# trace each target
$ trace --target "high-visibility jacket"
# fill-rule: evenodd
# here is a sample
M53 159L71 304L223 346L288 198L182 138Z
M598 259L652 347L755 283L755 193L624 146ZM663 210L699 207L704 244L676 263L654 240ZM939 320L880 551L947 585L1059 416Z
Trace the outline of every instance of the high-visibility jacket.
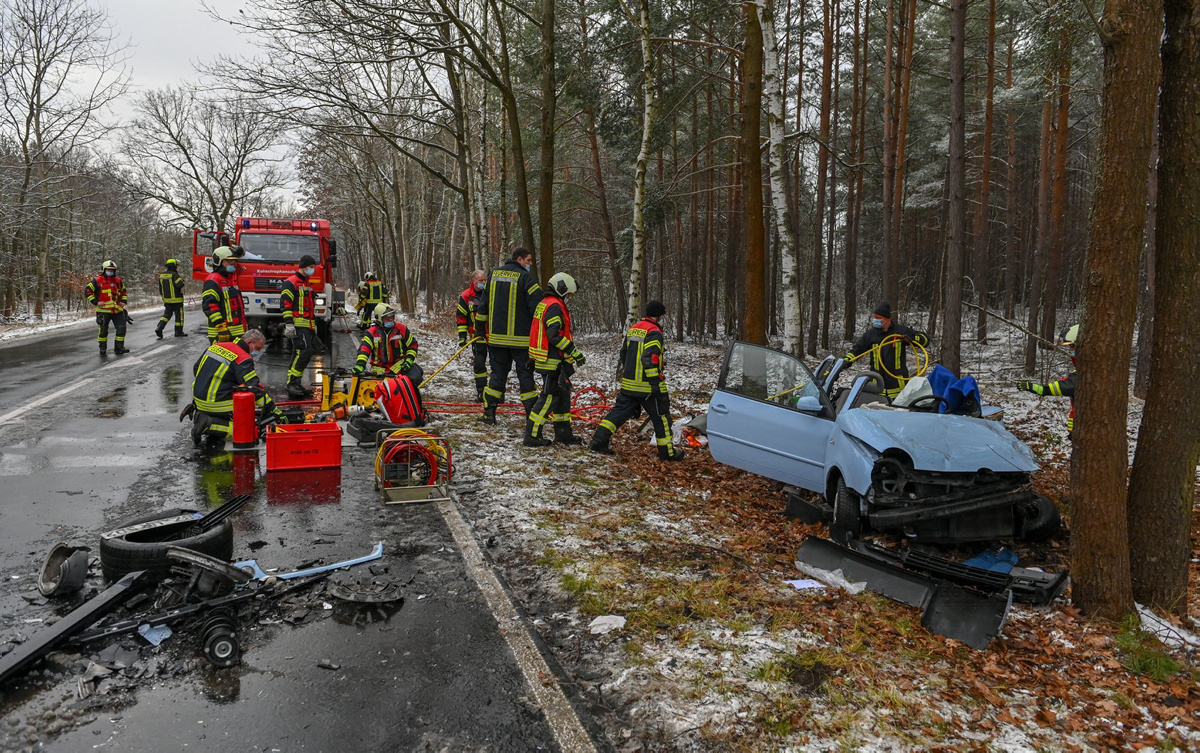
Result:
M360 310L365 305L374 305L389 302L389 292L386 286L379 280L375 279L371 279L360 282L357 289Z
M639 394L665 394L667 390L664 373L665 359L663 334L657 323L647 317L628 328L619 355L619 362L621 370L621 391Z
M1067 423L1068 434L1072 433L1074 428L1075 408L1074 396L1076 388L1074 382L1076 375L1076 369L1072 368L1068 376L1045 384L1035 385L1033 390L1036 394L1043 395L1068 397L1072 401Z
M580 353L573 341L570 313L564 301L553 293L547 293L535 310L529 338L529 356L534 362L535 369L544 372L554 372L563 361L573 362Z
M274 403L258 378L253 360L239 342L212 343L194 365L193 401L197 410L211 414L231 414L233 409L233 395L236 390L247 390L255 394L257 407L274 410Z
M204 283L201 298L203 311L209 323L208 334L210 338L216 338L218 326L223 323L228 327L230 335L235 339L245 334L247 324L245 316L243 300L235 280L225 276L223 272L215 271L208 276Z
M102 274L89 281L85 289L85 293L89 303L95 306L98 313L117 313L123 310L128 298L122 278L118 276L108 277Z
M851 360L867 352L872 351L871 369L879 373L883 380L884 394L890 398L897 396L907 382L909 375L906 360L907 341L911 341L927 348L929 341L926 333L893 322L887 329L870 327L866 331L846 354L846 359Z
M281 303L282 313L285 323L289 323L300 329L313 329L314 294L307 278L308 277L297 271L287 278L283 284L281 295Z
M478 336L486 338L487 327L485 322L479 320L478 308L482 298L482 292L475 290L473 284L459 294L456 310L456 319L457 331L460 338L465 337L469 339Z
M161 298L164 304L184 303L183 292L184 280L175 272L164 272L159 275L159 285Z
M529 344L529 334L535 310L543 295L536 278L515 261L511 260L503 265L490 270L484 295L478 307L480 319L486 323L488 344L496 347L527 348Z
M402 323L397 321L392 329L387 330L377 323L368 328L361 339L356 364L366 369L368 364L376 371L390 370L394 373L399 373L414 363L418 353L419 343L408 328Z

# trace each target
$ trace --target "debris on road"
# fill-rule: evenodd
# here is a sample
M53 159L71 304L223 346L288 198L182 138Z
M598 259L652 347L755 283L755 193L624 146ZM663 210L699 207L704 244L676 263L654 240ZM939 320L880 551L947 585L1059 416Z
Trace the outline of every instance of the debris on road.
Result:
M55 544L46 555L37 583L38 591L44 596L61 596L77 592L82 589L87 577L90 547L72 546L61 542Z
M625 627L626 621L625 617L614 615L605 615L594 618L589 624L590 633L594 635L603 635L615 630L619 630Z

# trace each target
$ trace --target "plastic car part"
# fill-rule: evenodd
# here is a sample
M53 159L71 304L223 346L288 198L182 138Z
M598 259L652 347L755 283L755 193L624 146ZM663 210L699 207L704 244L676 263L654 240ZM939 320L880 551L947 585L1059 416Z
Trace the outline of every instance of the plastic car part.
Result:
M330 584L328 592L331 597L341 600L358 603L376 604L389 603L403 600L403 587L397 583L391 583L379 585L335 582Z
M63 595L79 591L83 586L88 572L88 555L91 550L87 547L74 547L61 542L54 545L46 556L37 583L38 590L44 596Z
M377 542L371 553L354 559L328 565L283 573L268 573L262 570L256 560L246 560L233 563L236 568L250 568L255 578L259 580L264 580L270 577L286 580L294 579L316 574L326 573L338 569L357 565L382 558L383 554L383 542Z
M180 563L221 576L230 580L233 584L240 585L250 582L254 575L248 570L237 567L229 563L207 555L178 547L168 547L166 555L169 560Z

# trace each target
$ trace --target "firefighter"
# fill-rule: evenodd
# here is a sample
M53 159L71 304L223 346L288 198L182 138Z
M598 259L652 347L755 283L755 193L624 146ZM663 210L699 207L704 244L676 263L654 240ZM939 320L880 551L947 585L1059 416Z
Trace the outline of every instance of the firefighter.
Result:
M1017 386L1019 390L1031 392L1039 396L1045 396L1066 397L1070 399L1070 410L1067 421L1067 433L1068 439L1072 438L1074 426L1075 409L1076 345L1079 333L1079 324L1068 327L1061 333L1059 345L1067 347L1069 351L1072 368L1067 376L1046 384L1034 383L1027 381L1019 382Z
M482 294L486 287L486 273L482 270L474 270L468 287L459 296L456 311L456 319L459 347L463 349L470 341L472 350L472 359L476 396L476 401L482 403L483 399L483 392L488 380L487 363L486 323L479 319L478 309Z
M375 272L367 272L358 286L358 309L360 313L360 329L366 329L371 325L373 313L379 304L389 302L389 292L387 288Z
M164 307L164 312L156 329L156 336L162 340L164 328L173 317L175 322L174 327L174 337L186 337L184 330L184 319L183 306L184 302L183 291L184 282L177 272L178 261L172 258L165 262L165 272L159 275L159 283L160 293Z
M571 419L571 378L576 366L584 366L586 359L573 340L570 314L566 300L577 292L577 285L573 277L565 273L558 273L549 278L547 291L535 310L529 341L529 354L536 372L542 379L542 390L527 418L523 444L528 447L539 447L551 444L544 436L543 428L548 418L553 424L555 437L554 442L570 445L579 444L583 441L573 434Z
M202 309L208 321L208 337L210 342L231 342L241 337L247 329L243 300L236 281L237 264L234 251L228 246L221 246L212 253L212 263L213 271L204 282L201 298Z
M531 271L534 256L527 249L517 248L506 263L490 271L484 293L478 307L479 317L486 327L491 372L488 385L484 390L482 423L495 424L497 407L502 403L509 373L515 366L520 392L520 400L528 416L538 395L528 354L530 330L535 310L542 298L540 286Z
M285 323L284 334L291 342L294 355L288 371L287 394L294 399L312 396L310 392L305 390L301 382L305 370L314 353L322 344L316 334L314 319L314 294L308 280L315 271L316 259L307 254L300 257L297 271L285 280L281 294L282 315Z
M129 352L124 343L126 334L127 317L126 306L128 297L122 278L117 275L117 265L111 260L103 261L101 274L89 281L85 289L88 302L96 307L96 319L98 326L98 339L100 356L106 356L109 324L115 325L114 354L119 355Z
M848 362L868 352L872 352L871 369L879 373L883 380L883 394L890 400L899 395L909 378L907 364L907 344L914 343L927 348L929 340L925 333L892 321L891 303L884 301L872 313L870 326L847 353L845 357Z
M193 400L190 412L186 410L184 416L190 413L193 421L192 438L197 447L204 435L229 438L232 431L233 395L236 390L253 392L260 416L269 416L278 421L283 421L283 415L259 380L253 359L262 356L266 343L265 336L258 330L252 329L232 341L213 342L194 364Z
M405 374L418 388L423 379L423 369L414 362L418 354L419 343L404 323L396 321L396 311L390 304L380 303L375 308L373 317L374 323L362 337L353 374L365 374L369 366L374 374Z
M589 446L592 451L610 455L614 454L609 445L611 437L626 421L635 416L639 407L645 410L654 429L659 459L671 461L683 460L684 450L674 447L670 416L670 401L664 374L664 337L658 321L666 314L665 304L653 299L646 306L644 318L628 329L619 354L620 392L613 407L601 422Z

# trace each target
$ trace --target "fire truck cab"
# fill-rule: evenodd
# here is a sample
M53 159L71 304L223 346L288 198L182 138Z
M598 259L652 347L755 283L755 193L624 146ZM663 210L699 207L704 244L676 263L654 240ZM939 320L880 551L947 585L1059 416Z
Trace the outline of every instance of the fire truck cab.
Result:
M271 219L239 217L235 222L233 246L243 249L238 259L237 285L241 293L247 318L250 324L274 335L283 325L280 296L284 281L295 272L301 256L309 255L317 260L316 270L309 280L315 299L314 316L319 336L327 341L333 316L344 306L344 292L336 290L332 273L337 264L336 242L330 235L330 223L325 219ZM212 273L211 254L229 234L223 232L195 230L193 240L193 279L204 280ZM201 243L202 237L210 243Z

